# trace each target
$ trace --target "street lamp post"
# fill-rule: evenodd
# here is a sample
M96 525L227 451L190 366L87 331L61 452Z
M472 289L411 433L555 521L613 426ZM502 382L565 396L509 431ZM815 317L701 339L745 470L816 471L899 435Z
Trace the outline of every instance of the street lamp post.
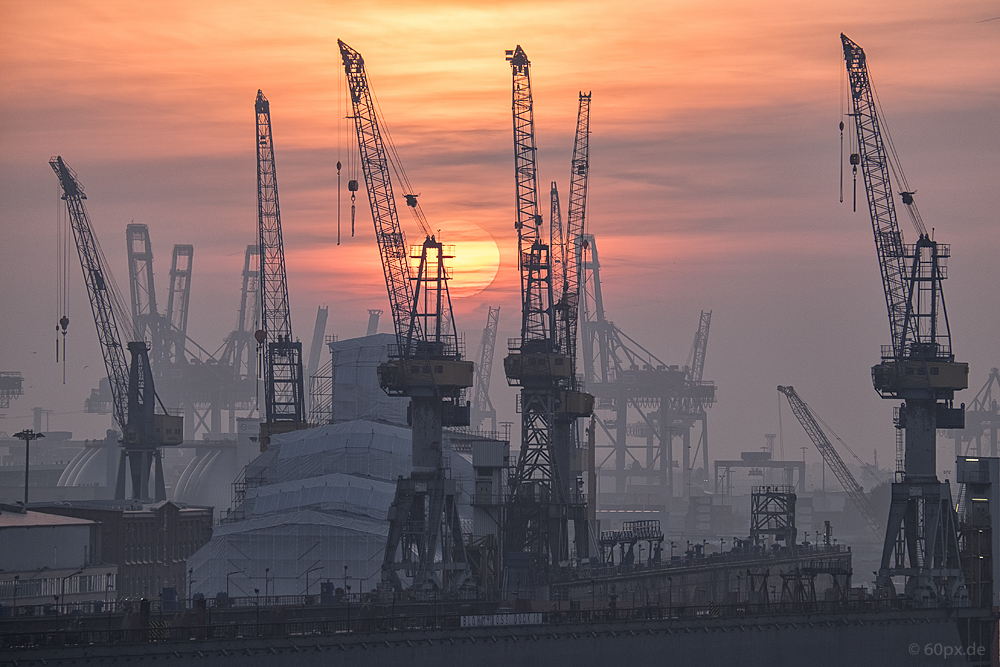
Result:
M226 578L226 593L227 601L230 596L230 579L231 575L238 574L243 572L243 570L238 570L240 571L235 571L227 573Z
M306 580L306 594L308 597L310 587L309 578L309 574L314 571L323 570L326 566L317 566L306 570L305 574Z
M25 441L25 464L24 487L24 511L27 512L28 498L29 472L29 453L31 440L46 437L41 433L36 433L31 429L25 429L20 432L15 434L14 437Z
M82 573L82 570L77 570L77 571L66 576L61 578L60 594L60 598L64 607L66 603L65 600L65 584L66 580L75 576Z
M259 614L260 610L259 603L259 588L254 588L254 590L256 601L255 605L256 609L255 630L255 635L260 636Z

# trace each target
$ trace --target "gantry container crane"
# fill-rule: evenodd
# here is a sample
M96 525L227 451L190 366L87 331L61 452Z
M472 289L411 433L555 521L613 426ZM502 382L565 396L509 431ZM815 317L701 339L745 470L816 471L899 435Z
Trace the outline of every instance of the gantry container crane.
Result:
M577 558L588 558L590 541L586 505L580 481L571 474L572 445L571 426L577 418L592 414L593 396L576 390L572 351L561 348L557 320L551 247L542 240L542 218L539 214L535 142L529 60L520 45L506 53L513 75L512 97L518 250L522 303L521 338L509 341L504 366L509 385L521 387L521 447L515 468L510 475L504 536L509 574L513 563L518 561L520 574L510 576L509 586L542 584L553 566L570 559L570 524L573 528Z
M176 244L173 249L170 275L170 287L166 310L163 314L158 309L154 279L153 255L148 224L130 223L126 229L127 251L129 267L129 280L135 340L144 340L147 336L151 340L150 363L158 377L165 377L169 367L186 361L185 355L193 257L193 246L189 244Z
M173 248L170 275L170 285L165 320L166 326L170 334L167 339L168 348L166 356L171 364L182 363L185 359L189 307L190 302L194 247L190 244L175 244Z
M261 451L267 449L271 435L297 430L306 427L302 344L293 338L291 321L277 185L269 102L259 89L255 103L257 137L257 177L260 268L261 328L255 336L263 354L265 408L260 433Z
M455 591L464 585L469 575L453 480L448 477L442 447L442 426L469 426L469 404L461 402L465 389L473 385L474 363L464 360L454 323L445 261L452 255L432 234L414 194L403 195L426 236L422 245L409 251L399 222L390 175L390 162L361 54L338 39L351 98L361 160L395 328L396 343L388 362L377 367L380 384L387 394L410 397L409 415L412 428L412 474L398 479L395 498L389 512L389 530L382 566L382 582L397 590L404 587L400 572L411 578L410 589ZM393 165L398 174L403 174L400 164ZM415 276L411 270L410 259L415 261Z
M792 386L778 386L777 390L785 395L794 414L818 450L826 464L833 472L853 503L859 511L867 524L876 537L882 537L884 530L868 497L846 465L820 426L808 405L801 398Z
M850 88L858 152L851 157L851 163L862 168L890 324L891 346L883 346L882 361L871 369L874 388L885 399L904 399L897 416L897 428L905 430L904 469L893 490L877 584L885 595L895 595L892 576L906 575L905 594L919 601L940 600L962 603L967 597L959 556L957 521L948 484L939 482L936 473L936 429L964 428L964 407L953 407L954 392L968 387L968 364L955 361L941 282L947 277L946 264L951 248L931 238L921 218L879 113L863 48L841 34ZM890 169L896 174L900 197L919 237L915 244L905 244L897 220ZM888 140L890 151L886 150L883 133Z
M166 500L161 447L168 445L180 445L183 439L183 417L155 413L156 393L149 360L149 349L144 341L128 342L131 363L126 362L125 349L122 345L118 321L128 323L129 317L92 228L84 202L86 195L74 172L68 167L60 156L55 156L49 162L59 180L78 252L112 393L113 415L123 434L116 484L115 499L126 499L126 481L130 482L131 497L135 499L161 501ZM154 492L149 494L150 469L153 473Z

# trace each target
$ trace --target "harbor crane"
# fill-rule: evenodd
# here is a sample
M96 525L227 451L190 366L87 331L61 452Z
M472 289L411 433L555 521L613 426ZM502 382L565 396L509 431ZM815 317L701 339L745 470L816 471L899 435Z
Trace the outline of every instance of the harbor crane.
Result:
M122 345L119 322L129 324L129 316L91 225L85 204L86 194L76 175L59 155L48 162L59 180L78 252L111 389L114 418L123 434L116 481L115 499L126 499L128 481L133 499L160 501L166 500L162 461L162 446L181 445L183 438L183 417L155 413L157 399L149 358L149 350L145 341L128 341L127 348L131 361L126 361L126 348ZM154 490L149 492L151 470Z
M263 355L265 409L260 429L260 444L262 452L267 449L272 435L306 428L302 343L293 338L292 330L277 185L269 100L258 90L255 105L257 136L257 179L261 316L261 329L254 334Z
M553 258L550 244L543 242L542 218L539 214L536 154L529 60L520 45L505 54L512 69L512 95L516 204L515 228L518 234L518 262L521 280L522 316L520 337L508 342L508 355L503 362L509 385L520 386L521 446L516 465L510 476L504 541L511 587L543 584L551 569L570 558L571 525L578 558L588 558L590 541L586 505L581 482L572 475L572 426L577 418L592 414L593 397L576 389L572 352L561 345L554 289L564 287L553 285Z
M940 482L936 474L936 430L964 428L964 408L952 405L955 392L968 387L968 364L955 361L943 289L950 247L935 240L926 229L891 142L874 93L864 50L842 33L842 42L850 88L851 106L858 152L851 155L851 163L862 170L890 324L891 345L882 347L882 361L871 369L874 388L883 398L904 400L897 412L896 427L905 431L904 469L894 482L877 585L884 595L895 596L892 576L906 576L905 591L907 598L922 602L943 600L962 605L968 598L960 563L957 522L949 484ZM916 244L905 244L898 224L890 168L895 176L899 197L918 235Z
M827 466L831 469L875 536L880 537L884 534L884 530L868 497L846 465L820 426L810 408L801 398L792 386L778 386L777 390L785 395L793 412L823 458Z
M398 591L405 587L400 572L410 578L410 590L455 592L468 581L469 567L457 506L455 481L449 478L442 447L443 426L467 426L470 422L470 405L462 401L465 389L473 385L474 363L464 360L452 313L447 263L452 251L433 236L415 194L404 194L407 205L425 235L423 243L409 250L397 214L390 173L394 168L404 187L410 188L387 132L384 138L362 55L338 39L352 104L360 155L377 241L380 250L396 340L388 361L377 368L380 385L389 395L410 397L409 419L412 430L412 471L409 477L400 477L389 513L389 529L381 571L382 583Z

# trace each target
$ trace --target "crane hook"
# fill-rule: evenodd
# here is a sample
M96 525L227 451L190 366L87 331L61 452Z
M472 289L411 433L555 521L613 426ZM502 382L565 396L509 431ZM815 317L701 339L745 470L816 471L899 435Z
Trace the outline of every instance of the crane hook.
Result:
M858 166L860 163L860 155L857 153L852 153L850 157L850 164L852 165L853 181L853 211L856 212L857 208L857 176Z
M351 236L354 237L355 233L356 205L355 206L356 196L359 187L357 180L351 179L348 183L348 188L351 193Z

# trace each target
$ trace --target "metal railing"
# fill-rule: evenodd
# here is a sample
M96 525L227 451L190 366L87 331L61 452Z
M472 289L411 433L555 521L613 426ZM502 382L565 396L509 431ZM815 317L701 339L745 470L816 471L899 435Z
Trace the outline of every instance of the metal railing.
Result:
M82 615L54 618L30 627L13 628L8 621L0 621L0 650L88 645L134 644L166 641L233 640L264 637L327 636L423 630L461 629L463 616L486 614L506 615L513 610L500 607L471 609L468 613L449 613L400 614L390 605L366 603L359 605L333 605L329 610L340 614L313 618L286 618L286 607L255 607L235 618L205 613L201 617L190 611L169 615L151 613L147 615L131 614L118 618L108 615L108 624L101 627L100 618L90 619ZM793 614L861 614L924 608L900 598L828 601L745 602L731 604L647 604L628 606L602 600L600 606L587 605L587 601L551 603L557 609L531 614L551 632L573 624L645 622L744 619L751 625L777 621L776 617Z

